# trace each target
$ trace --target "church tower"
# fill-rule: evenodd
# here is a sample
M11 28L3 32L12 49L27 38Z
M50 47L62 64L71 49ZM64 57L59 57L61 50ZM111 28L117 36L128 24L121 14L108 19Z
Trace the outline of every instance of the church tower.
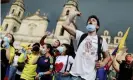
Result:
M109 45L111 42L111 37L108 30L105 30L103 35L100 36L103 37Z
M117 44L118 45L123 36L123 32L121 31L118 32L116 37L114 37L114 44Z
M63 43L68 43L69 45L70 41L70 34L62 28L62 26L63 22L67 19L68 15L76 10L77 11L79 11L78 8L77 0L68 0L66 4L65 4L62 12L61 15L57 21L57 23L55 31L54 36L60 40L62 44ZM76 26L72 24L70 24L70 28L71 27L74 29L76 29ZM75 23L76 19L76 17L74 21Z
M15 1L11 6L10 10L6 17L4 18L2 26L3 30L3 32L13 32L14 33L18 31L21 24L22 18L25 10L24 7L24 1L22 0L15 0Z

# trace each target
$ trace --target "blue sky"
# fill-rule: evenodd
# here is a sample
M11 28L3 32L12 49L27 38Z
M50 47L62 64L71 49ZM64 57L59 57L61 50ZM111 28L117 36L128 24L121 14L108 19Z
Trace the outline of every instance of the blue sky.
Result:
M77 25L79 30L86 31L85 29L86 23L88 16L92 15L93 14L98 16L100 20L101 27L100 28L99 34L102 34L105 29L109 30L110 31L110 35L113 36L117 35L118 30L119 31L121 31L125 32L128 27L131 27L129 34L129 35L126 42L127 42L127 47L129 48L129 52L133 52L132 45L133 47L133 39L132 35L133 31L133 0L76 0L78 1L78 5L79 9L82 13L82 16L78 18L77 19ZM26 9L25 14L28 12L33 13L37 11L37 9L39 9L41 10L41 14L46 13L48 14L48 19L49 17L50 22L48 26L48 31L52 31L56 26L56 21L59 17L63 9L63 5L68 1L66 0L24 0L25 8ZM1 13L2 21L3 19L9 11L11 4L14 0L11 0L10 3L6 4L2 4L1 7Z

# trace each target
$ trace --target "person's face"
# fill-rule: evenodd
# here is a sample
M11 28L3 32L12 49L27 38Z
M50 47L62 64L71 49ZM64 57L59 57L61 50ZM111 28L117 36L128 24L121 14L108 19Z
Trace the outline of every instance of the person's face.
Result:
M67 49L65 49L67 48L63 45L60 46L63 47L63 53L61 54L65 55L67 53L65 53Z
M12 35L8 33L5 35L9 40L11 43L12 40Z
M131 62L133 59L131 55L127 55L125 60L128 62Z
M54 47L58 47L60 43L58 40L56 40L53 45Z
M96 29L100 28L99 27L97 24L97 20L94 18L92 18L88 20L88 24L91 24L96 26Z
M43 48L46 54L47 53L49 52L49 48L48 50L47 45L43 45Z

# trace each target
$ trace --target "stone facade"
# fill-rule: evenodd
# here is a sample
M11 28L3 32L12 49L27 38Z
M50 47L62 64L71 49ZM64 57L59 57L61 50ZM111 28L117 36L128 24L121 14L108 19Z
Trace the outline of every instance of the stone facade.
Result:
M119 31L115 37L112 37L109 32L108 30L105 30L102 36L101 34L101 38L102 37L106 40L109 45L109 53L112 53L114 50L114 48L115 50L118 45L123 36L123 32L121 31ZM124 46L125 48L127 47L125 46Z
M15 44L16 48L18 48L20 43L33 44L31 43L39 42L39 41L44 34L45 36L45 33L47 30L48 25L49 21L46 15L42 15L40 14L40 10L38 10L33 14L29 16L23 16L25 11L24 7L24 3L23 0L15 0L15 1L11 6L9 13L5 18L2 25L3 31L2 30L3 35L8 32L12 33L14 35L15 39ZM78 11L78 7L77 0L68 0L66 4L65 4L62 12L58 20L57 19L57 24L55 30L53 30L52 34L46 38L46 42L51 43L53 43L55 39L58 39L62 42L60 43L65 43L70 44L71 35L62 28L62 24L66 19L69 14L76 10ZM123 32L120 31L116 37L112 38L110 34L109 35L109 31L105 30L103 35L101 35L102 37L106 39L106 40L109 45L109 46L110 53L116 48L119 42L123 35ZM72 24L71 23L69 27L72 27L72 29L75 29L78 28L74 25ZM73 22L75 23L76 21L76 16Z

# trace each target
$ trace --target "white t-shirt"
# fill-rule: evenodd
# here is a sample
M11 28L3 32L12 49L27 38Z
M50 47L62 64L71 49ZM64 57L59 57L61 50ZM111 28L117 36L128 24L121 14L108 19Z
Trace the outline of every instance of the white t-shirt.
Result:
M95 36L87 36L80 44L77 50L76 55L72 68L70 72L73 76L80 76L85 79L88 80L95 80L96 76L96 72L95 65L97 63L95 63L98 58L98 52L97 54L98 44L98 39L97 35ZM80 39L80 38L84 33L78 30L76 30L76 35L77 45L78 43ZM108 46L106 41L104 38L102 44L103 51L107 51L108 50Z
M68 57L68 63L66 71L69 71L71 64L73 64L73 60L74 60L72 56L69 56L69 59L68 56L68 55L64 56L59 56L56 58L55 65L55 70L58 72L64 73L65 72L65 68L67 63L67 59Z

